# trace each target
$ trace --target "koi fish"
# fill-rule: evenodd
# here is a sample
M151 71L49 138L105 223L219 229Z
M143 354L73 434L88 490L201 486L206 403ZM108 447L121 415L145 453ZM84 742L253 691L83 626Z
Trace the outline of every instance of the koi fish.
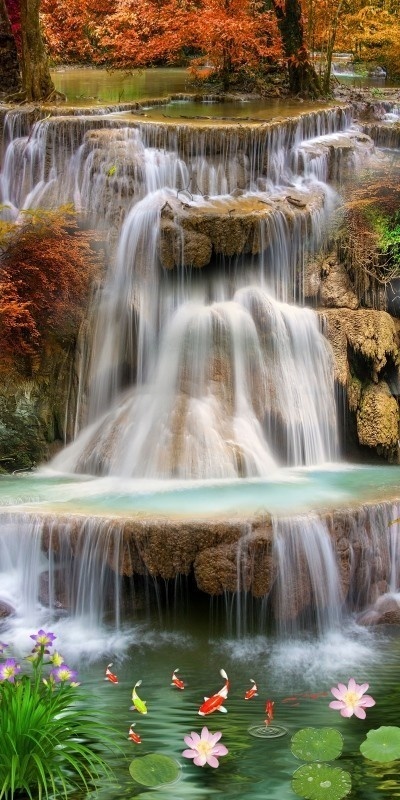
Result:
M320 698L320 697L324 697L329 696L329 692L324 692L310 693L306 692L300 694L296 696L287 697L282 700L282 703L287 703L292 706L296 706L300 705L300 699L302 698L316 700Z
M128 735L128 739L138 744L142 743L141 737L137 733L133 731L133 727L135 726L135 723L132 723L130 727Z
M177 677L176 673L180 670L177 667L173 672L171 677L172 683L171 681L171 685L181 690L184 690L185 686L184 681Z
M142 684L142 680L139 680L135 685L132 691L132 700L133 704L130 708L130 710L136 710L142 714L147 714L147 707L145 702L139 698L135 689Z
M254 685L249 689L245 692L245 694L244 699L247 700L251 699L256 696L258 696L258 688L254 680L250 678L250 682Z
M105 676L104 680L107 680L111 682L111 683L118 684L118 680L117 676L113 673L112 673L110 669L113 665L113 663L109 663L106 669Z
M266 726L268 726L272 721L274 717L274 701L268 700L266 702L265 710L267 717L265 721Z
M214 711L218 710L224 713L227 713L227 709L223 705L224 700L227 698L230 685L228 677L225 670L221 669L220 674L225 680L224 686L215 694L210 697L204 697L204 703L200 707L198 713L200 716L204 716L214 712Z

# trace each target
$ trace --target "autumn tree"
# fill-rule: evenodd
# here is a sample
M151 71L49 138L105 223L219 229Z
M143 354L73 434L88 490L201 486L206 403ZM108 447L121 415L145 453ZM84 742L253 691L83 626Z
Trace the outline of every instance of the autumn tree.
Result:
M23 89L27 101L49 99L55 90L50 74L47 56L42 35L39 13L40 7L40 0L20 0L21 24L21 35L22 49L21 60Z
M400 12L399 3L361 3L349 3L346 15L342 15L340 29L340 46L351 51L357 59L386 67L392 75L400 75Z
M308 45L314 54L318 50L318 70L323 94L328 94L330 89L332 62L340 21L346 5L346 0L305 0L305 5L307 24L307 33Z
M19 91L21 87L21 77L16 42L13 33L7 7L4 0L0 0L0 91L7 95L15 93Z
M24 221L3 235L2 244L3 251L0 255L0 313L1 345L0 366L4 367L12 363L17 363L25 374L30 374L34 360L46 340L53 337L66 343L75 337L86 303L92 280L99 268L100 258L93 248L93 243L89 233L79 230L75 216L68 207L53 211L24 212Z
M184 47L191 46L193 29L191 11L193 3L177 0L116 0L108 6L108 12L98 17L91 28L92 36L96 41L96 62L111 64L114 67L138 67L176 62ZM93 10L90 16L93 20Z
M287 64L290 90L292 94L305 94L312 97L317 97L322 93L318 77L310 57L306 41L302 11L300 0L272 0L277 20Z
M273 12L265 10L264 3L251 0L204 0L195 13L195 18L192 23L194 31L192 41L203 55L197 61L212 64L216 76L220 81L224 90L228 89L235 79L235 75L241 70L246 71L257 69L260 75L267 65L282 63L283 55L275 18ZM196 21L201 18L201 25Z
M113 62L114 56L110 59L106 46L102 44L102 36L106 35L115 10L116 3L111 0L67 0L41 0L41 16L46 42L53 60L65 63L100 63L104 61Z

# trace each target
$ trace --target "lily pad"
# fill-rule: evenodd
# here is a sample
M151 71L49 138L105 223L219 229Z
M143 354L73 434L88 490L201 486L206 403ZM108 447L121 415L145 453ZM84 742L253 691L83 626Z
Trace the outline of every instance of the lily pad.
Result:
M295 733L291 741L291 749L294 756L305 761L330 761L336 759L341 755L343 748L343 738L340 732L333 728L303 728Z
M175 782L179 778L180 769L179 764L173 758L160 754L148 754L134 759L129 766L129 771L133 779L141 785L154 788Z
M380 762L384 763L400 759L400 727L394 726L382 726L379 728L368 731L366 740L360 745L360 750L364 757L372 761Z
M351 790L351 777L348 772L339 768L319 763L304 765L295 771L292 781L292 789L298 795L309 800L340 800L346 796Z

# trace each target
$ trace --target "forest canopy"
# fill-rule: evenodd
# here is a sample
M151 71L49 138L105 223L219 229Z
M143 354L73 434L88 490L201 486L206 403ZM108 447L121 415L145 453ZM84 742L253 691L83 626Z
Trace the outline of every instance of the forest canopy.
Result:
M215 67L224 69L230 63L234 69L245 63L252 67L256 63L276 63L283 57L282 41L277 22L277 12L280 6L287 13L290 6L295 7L298 0L201 0L67 0L42 0L41 9L45 36L51 57L56 61L93 63L110 66L132 67L165 64L187 64L194 56ZM358 58L384 65L393 74L400 74L400 0L303 0L298 4L302 13L306 46L311 51L327 52L334 36L335 49L351 53Z

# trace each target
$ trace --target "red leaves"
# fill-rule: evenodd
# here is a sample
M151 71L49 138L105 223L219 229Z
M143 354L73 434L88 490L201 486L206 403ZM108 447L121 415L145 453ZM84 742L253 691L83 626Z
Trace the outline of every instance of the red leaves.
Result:
M259 0L160 0L70 0L42 0L42 15L47 41L53 57L65 60L88 60L117 67L137 67L163 63L182 63L189 51L211 62L217 69L228 60L232 67L247 63L256 65L260 58L279 58L281 53L275 15L264 10L265 4Z
M64 210L60 212L36 212L36 216L27 220L21 228L14 230L8 238L0 262L0 321L2 333L2 361L20 357L32 357L39 349L44 338L48 337L50 332L62 339L69 339L74 336L87 298L91 281L100 260L91 247L89 234L78 230L75 218Z

